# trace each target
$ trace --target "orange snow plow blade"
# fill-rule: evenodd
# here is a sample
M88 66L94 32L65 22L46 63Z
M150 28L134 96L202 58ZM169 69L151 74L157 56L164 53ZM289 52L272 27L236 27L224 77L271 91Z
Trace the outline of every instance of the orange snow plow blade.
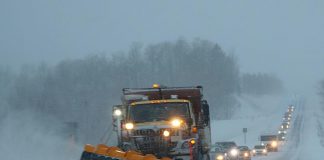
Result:
M84 150L81 156L81 160L171 160L170 158L164 157L161 159L159 159L153 155L149 154L145 155L142 155L141 153L134 151L129 151L125 152L120 149L120 148L113 146L107 146L103 144L100 144L96 146L97 147L88 144L84 146Z

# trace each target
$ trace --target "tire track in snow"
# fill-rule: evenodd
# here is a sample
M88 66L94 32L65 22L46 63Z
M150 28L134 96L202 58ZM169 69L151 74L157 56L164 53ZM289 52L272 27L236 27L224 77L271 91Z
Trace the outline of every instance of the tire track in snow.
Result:
M304 122L305 124L304 117L304 108L305 106L303 105L302 104L298 110L296 118L294 120L293 127L290 132L291 136L288 140L289 140L289 143L286 149L289 149L278 159L293 160L299 160L300 155L300 145L302 132L304 129Z

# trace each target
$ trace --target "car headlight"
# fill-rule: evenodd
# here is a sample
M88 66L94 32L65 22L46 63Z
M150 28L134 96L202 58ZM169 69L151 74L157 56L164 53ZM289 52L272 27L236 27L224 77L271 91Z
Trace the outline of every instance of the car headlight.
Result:
M174 127L180 127L181 123L181 120L179 119L174 119L171 121L171 125Z
M237 156L238 154L238 150L236 149L231 149L230 154L232 156Z
M254 149L251 151L254 153L256 153L256 150Z
M283 132L279 131L278 130L278 134L281 134Z
M263 153L267 153L267 150L265 149L262 150Z
M163 136L165 137L169 137L170 136L170 132L168 130L164 130L166 131L163 131Z
M244 157L248 157L249 155L246 151L244 154Z
M125 126L126 129L129 130L133 129L134 128L134 124L132 123L126 123Z
M216 160L224 160L224 156L220 155L219 154L216 158Z
M271 144L272 147L277 147L277 142L275 141L274 140Z

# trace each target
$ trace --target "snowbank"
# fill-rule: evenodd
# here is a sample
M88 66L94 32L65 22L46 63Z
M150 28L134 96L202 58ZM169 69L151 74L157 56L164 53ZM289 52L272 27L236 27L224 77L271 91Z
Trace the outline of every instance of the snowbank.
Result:
M30 112L16 112L8 115L0 121L0 151L1 159L16 160L45 160L55 160L59 159L72 160L79 159L79 158L82 149L71 141L62 140L64 139L57 135L57 131L59 124L55 123L56 121L44 116L42 119L36 118L35 114L31 114Z

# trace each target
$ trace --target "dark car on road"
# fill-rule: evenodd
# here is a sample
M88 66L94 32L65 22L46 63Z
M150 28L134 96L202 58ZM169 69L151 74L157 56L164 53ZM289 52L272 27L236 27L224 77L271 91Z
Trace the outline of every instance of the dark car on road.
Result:
M239 151L239 160L251 160L251 149L250 151L249 147L245 146L240 146L238 147Z
M288 108L288 112L291 113L294 111L294 106L293 105L289 105Z
M291 118L292 115L290 114L292 113L286 112L285 111L284 118Z
M239 155L239 151L235 142L231 141L227 141L225 142L217 142L216 141L215 146L222 148L225 152L226 156L226 160L238 160Z
M252 151L253 156L262 155L266 156L268 152L266 146L262 145L258 145L254 146L254 147Z
M278 131L278 134L287 134L287 130L280 127Z
M278 136L278 140L281 141L285 141L286 139L286 134L284 133L279 133Z
M221 146L212 146L210 151L211 157L215 157L211 159L215 160L226 160L227 153L226 152Z
M289 130L289 124L287 122L283 122L281 125L281 129L287 130L288 128Z

